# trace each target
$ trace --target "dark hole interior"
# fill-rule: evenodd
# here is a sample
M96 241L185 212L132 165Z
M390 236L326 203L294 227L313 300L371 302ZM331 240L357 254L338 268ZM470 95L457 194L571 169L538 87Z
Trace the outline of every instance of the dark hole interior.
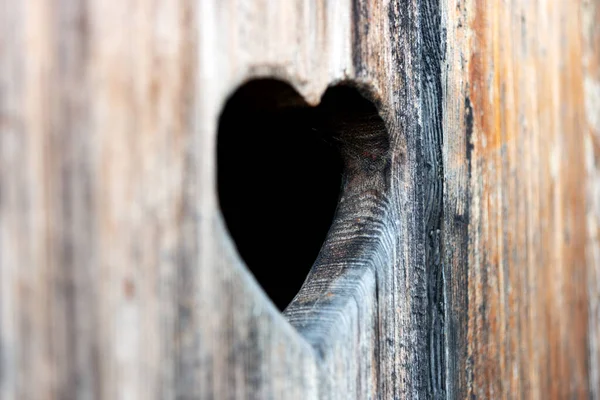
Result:
M279 309L283 310L299 291L319 252L333 219L341 188L343 164L336 141L321 123L327 116L322 106L315 108L309 107L292 87L283 82L275 80L256 80L243 85L228 101L220 118L217 150L218 170L218 189L220 205L226 224L240 255L265 291ZM334 88L328 91L326 104L346 104L349 90L372 108L354 89L344 88L336 97Z

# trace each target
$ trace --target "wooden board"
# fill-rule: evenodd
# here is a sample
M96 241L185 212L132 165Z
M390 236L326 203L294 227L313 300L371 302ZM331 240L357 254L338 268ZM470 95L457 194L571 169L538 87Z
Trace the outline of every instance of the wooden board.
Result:
M443 250L448 279L448 345L457 351L449 359L448 380L456 383L455 394L460 398L598 398L598 288L597 284L598 252L598 124L593 125L600 111L597 100L598 64L598 2L456 2L444 3L443 19L447 34L444 70L444 243L452 243Z
M369 1L233 1L0 0L0 399L73 398L253 398L257 399L370 398L598 398L600 394L600 119L600 6L597 1L549 2L433 0ZM316 106L327 89L344 81L376 106L386 129L375 129L389 142L385 152L376 154L387 168L352 163L347 196L320 257L301 293L282 315L267 298L238 255L219 211L216 186L216 147L219 117L228 98L245 83L257 78L275 78L289 83L309 105Z

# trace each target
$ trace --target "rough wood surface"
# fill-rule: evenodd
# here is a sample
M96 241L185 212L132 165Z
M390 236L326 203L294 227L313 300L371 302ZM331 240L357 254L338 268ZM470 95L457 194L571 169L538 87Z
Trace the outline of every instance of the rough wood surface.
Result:
M444 106L444 259L448 301L446 335L450 355L447 379L454 387L451 392L458 398L598 398L598 338L598 264L598 163L599 157L597 117L600 113L598 97L599 23L598 2L586 1L481 2L477 1L443 1L443 24L446 28L446 57L443 68Z
M75 398L243 398L264 399L529 398L600 398L600 4L590 0L544 2L452 0L349 1L208 0L136 1L0 0L0 399ZM325 123L344 137L373 149L374 163L346 152L346 180L336 222L304 287L283 315L273 306L239 258L219 212L216 189L215 154L219 116L229 96L244 83L263 76L289 82L310 105L317 105L328 88L341 82L357 89L376 106L383 123L372 115L348 115ZM338 123L353 119L354 132Z

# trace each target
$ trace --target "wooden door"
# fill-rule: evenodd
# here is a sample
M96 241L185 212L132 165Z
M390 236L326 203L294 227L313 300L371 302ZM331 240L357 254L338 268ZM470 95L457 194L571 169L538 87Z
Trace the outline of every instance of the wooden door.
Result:
M130 1L0 0L0 399L140 398L217 399L600 398L600 5L599 1L353 0L214 0Z

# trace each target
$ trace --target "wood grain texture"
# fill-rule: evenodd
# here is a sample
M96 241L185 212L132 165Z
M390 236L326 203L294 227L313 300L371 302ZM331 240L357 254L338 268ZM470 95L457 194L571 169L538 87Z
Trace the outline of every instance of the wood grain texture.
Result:
M0 399L82 398L279 399L528 398L600 398L600 6L597 1L355 0L322 1L226 0L117 1L113 0L0 0ZM370 151L365 156L344 148L346 169L343 194L331 232L302 290L283 314L274 307L240 259L219 212L216 188L216 146L219 117L228 98L246 81L268 77L288 82L313 107L321 102L338 117L323 122L340 137ZM355 88L378 109L362 116L328 100L327 89L341 84Z
M445 274L448 279L447 338L452 358L448 363L448 380L454 387L451 391L456 398L585 398L598 396L598 327L597 308L597 288L596 281L598 241L595 226L597 222L597 164L586 169L585 156L597 159L597 148L593 148L594 137L586 127L600 110L586 89L585 73L594 74L599 55L597 46L598 26L597 2L503 2L443 1L443 17L447 35L446 59L444 65L444 244Z

